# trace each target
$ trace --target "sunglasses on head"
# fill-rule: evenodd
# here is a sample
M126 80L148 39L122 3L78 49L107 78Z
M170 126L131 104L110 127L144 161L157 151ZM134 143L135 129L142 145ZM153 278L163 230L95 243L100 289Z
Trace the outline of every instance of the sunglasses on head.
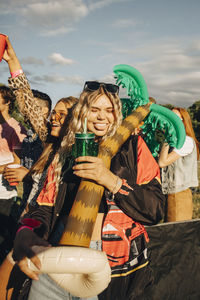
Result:
M101 85L102 86L103 86L106 91L113 94L118 94L119 92L119 86L118 86L114 84L110 84L101 82L93 81L86 81L84 86L84 90L95 91L99 89Z

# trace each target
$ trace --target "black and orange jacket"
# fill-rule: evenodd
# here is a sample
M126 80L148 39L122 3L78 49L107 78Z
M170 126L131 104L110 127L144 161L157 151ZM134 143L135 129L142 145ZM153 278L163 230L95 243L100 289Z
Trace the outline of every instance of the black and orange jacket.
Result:
M150 225L158 223L162 218L163 212L164 197L161 190L160 179L160 173L158 165L141 137L132 136L125 143L120 150L112 160L111 167L112 172L118 175L123 180L123 184L120 190L113 196L107 192L106 195L108 210L102 229L102 246L108 257L112 272L112 277L126 276L144 267L148 264L147 246L149 239L144 226L146 224Z
M107 192L105 193L107 201L108 211L105 218L102 230L102 249L106 252L111 268L111 281L109 285L98 297L99 300L124 300L143 299L142 294L144 289L150 285L153 281L153 274L149 262L148 245L149 239L144 225L152 225L157 223L163 218L163 210L165 198L161 191L160 174L158 165L141 137L131 136L124 144L120 150L112 160L111 167L112 172L116 174L123 179L123 184L120 190L113 196Z
M124 179L124 183L120 191L115 196L115 202L123 212L135 221L139 222L144 225L153 225L158 223L163 218L163 209L165 198L162 193L159 166L141 136L131 136L124 144L120 150L112 160L111 165L111 171L115 174Z
M107 255L112 271L112 279L107 289L97 296L101 300L131 300L140 295L145 287L149 285L153 279L151 271L149 267L147 249L149 239L144 226L158 223L162 218L165 198L161 189L159 167L142 138L137 136L131 136L123 145L111 162L111 171L123 179L123 184L120 190L114 196L106 190L101 202L101 213L104 209L105 217L102 232L102 246ZM24 217L38 220L44 224L46 228L46 232L43 236L49 240L54 246L58 242L64 228L63 222L64 217L69 213L79 185L80 179L73 174L70 168L63 176L60 186L57 198L53 205L42 203L30 203L29 207L29 211ZM63 168L63 172L68 168L69 162L67 161Z
M115 194L115 204L129 217L136 222L146 225L156 224L162 219L164 196L161 191L160 174L158 165L141 137L131 136L125 143L120 150L112 160L111 165L111 171L115 174L122 178L124 183L119 192ZM69 163L67 160L63 168L63 176L58 193L56 201L52 204L43 202L30 203L28 212L23 218L33 218L42 222L46 227L45 238L48 238L51 233L56 230L56 226L61 218L64 219L67 214L69 213L81 179L74 175L71 169L64 174L65 169L68 168ZM106 214L109 206L106 202L109 195L106 191L102 200L101 207L106 207L105 212Z

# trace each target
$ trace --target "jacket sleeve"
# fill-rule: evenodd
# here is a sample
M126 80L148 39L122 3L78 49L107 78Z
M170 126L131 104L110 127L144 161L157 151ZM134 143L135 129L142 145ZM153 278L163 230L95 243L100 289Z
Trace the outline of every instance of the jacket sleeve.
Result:
M115 201L118 207L125 213L135 221L145 225L153 225L159 222L163 218L164 204L165 200L165 196L162 194L161 185L156 179L151 180L149 183L141 185L136 184L131 186L128 183L124 178L123 180L123 184L120 190L115 195Z
M163 218L165 199L165 197L162 192L160 177L160 170L158 165L144 141L141 137L138 137L137 143L135 143L135 148L133 147L129 149L129 155L131 158L130 151L134 152L135 158L133 163L133 159L126 160L125 167L128 171L123 173L126 177L121 177L123 180L123 184L120 190L114 195L116 204L130 217L135 221L139 222L145 225L152 225L157 223Z
M48 132L47 125L45 118L43 116L41 107L39 106L35 100L28 81L24 73L14 78L9 77L8 82L9 86L13 91L16 97L17 102L19 107L19 109L22 115L29 120L35 131L39 136L39 137L44 143L46 140Z
M55 209L51 206L49 206L43 205L45 206L33 205L29 204L29 209L27 213L20 219L20 225L22 225L23 227L24 221L28 220L39 221L41 224L43 229L42 234L39 235L45 239L48 239L49 234L51 225L51 222L53 214L53 209Z

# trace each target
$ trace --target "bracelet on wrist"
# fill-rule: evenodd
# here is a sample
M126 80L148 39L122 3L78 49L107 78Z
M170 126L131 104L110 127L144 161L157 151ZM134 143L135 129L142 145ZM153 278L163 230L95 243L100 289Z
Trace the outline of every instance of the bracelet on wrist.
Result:
M112 189L112 194L113 194L117 193L120 189L122 184L122 179L117 176L117 180L113 190Z
M11 77L14 78L18 76L24 72L22 71L24 70L21 69L17 70L13 72L11 72Z

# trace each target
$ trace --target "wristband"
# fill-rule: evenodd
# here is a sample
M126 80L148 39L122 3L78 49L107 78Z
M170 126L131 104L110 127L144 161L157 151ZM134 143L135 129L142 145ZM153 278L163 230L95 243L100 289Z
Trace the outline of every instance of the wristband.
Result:
M34 228L27 226L22 226L17 230L16 234L18 234L21 230L25 228L29 229L33 231Z
M11 77L14 78L18 76L23 73L23 70L21 69L17 70L15 72L11 72Z
M112 192L112 194L114 194L118 192L121 187L122 183L121 177L120 179L117 175L117 180L114 188Z

